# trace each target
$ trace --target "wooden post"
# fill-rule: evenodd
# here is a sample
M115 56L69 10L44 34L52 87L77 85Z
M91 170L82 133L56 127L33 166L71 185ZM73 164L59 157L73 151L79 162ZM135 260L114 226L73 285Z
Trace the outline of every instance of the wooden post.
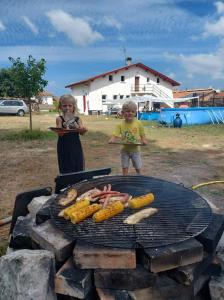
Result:
M31 132L32 130L32 112L31 103L31 99L29 96L28 100L29 98L29 113L30 127Z

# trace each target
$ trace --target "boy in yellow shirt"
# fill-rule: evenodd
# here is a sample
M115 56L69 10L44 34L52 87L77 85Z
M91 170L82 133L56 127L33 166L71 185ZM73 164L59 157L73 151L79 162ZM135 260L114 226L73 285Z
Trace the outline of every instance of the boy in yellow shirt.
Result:
M137 174L141 174L142 163L141 158L139 146L135 144L140 143L147 145L147 141L145 137L144 129L140 121L135 118L137 111L137 106L133 101L128 101L123 104L122 109L122 114L124 119L121 124L117 125L108 143L114 143L117 138L121 138L123 144L124 144L121 150L121 159L122 171L123 175L128 175L130 160L132 161L133 166L135 169Z

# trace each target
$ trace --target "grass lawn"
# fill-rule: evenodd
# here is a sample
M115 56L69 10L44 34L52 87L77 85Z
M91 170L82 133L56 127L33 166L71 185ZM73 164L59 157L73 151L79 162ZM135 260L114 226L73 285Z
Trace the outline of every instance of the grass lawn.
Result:
M151 123L144 121L145 130L149 143L146 147L142 147L143 174L182 184L188 187L204 182L224 179L224 125L211 125L184 127L180 129L157 127L157 123ZM51 113L33 114L33 124L35 139L27 138L28 134L25 130L29 128L29 117L5 116L0 116L0 137L1 145L0 174L1 189L0 194L0 218L11 215L16 195L29 189L42 186L50 186L54 189L54 180L58 173L56 150L57 137L55 133L49 131L48 127L55 126L56 114ZM86 169L91 169L107 167L112 167L112 175L121 174L119 152L121 147L117 145L109 145L108 141L114 127L120 120L112 117L98 116L82 116L83 123L88 127L89 131L81 137L86 163ZM224 187L223 183L198 189L197 191L209 201L222 210L224 207L223 203ZM0 228L0 236L3 240L7 238L8 230L6 225ZM129 174L136 174L132 168Z

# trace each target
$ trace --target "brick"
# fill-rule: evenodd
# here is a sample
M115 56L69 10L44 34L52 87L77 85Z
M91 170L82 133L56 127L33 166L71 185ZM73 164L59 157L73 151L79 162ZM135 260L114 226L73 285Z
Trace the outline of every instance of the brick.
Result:
M95 286L98 288L108 289L125 290L132 290L141 289L154 285L157 277L155 274L151 273L146 270L141 266L137 266L137 268L135 269L106 270L102 269L96 270L94 272L94 278Z
M30 234L33 241L38 244L40 248L48 250L53 252L57 261L63 261L70 257L72 255L72 251L74 246L74 244L72 240L67 238L64 233L55 227L50 220L37 226L33 227Z
M178 268L167 272L167 274L173 278L180 283L186 285L190 285L198 279L206 270L212 263L213 259L213 255L211 254L204 253L204 257L202 261L198 263L193 264L181 267Z
M199 235L195 238L203 245L205 251L212 253L214 252L223 233L224 229L224 215L216 214L213 213L212 221L211 222L207 228Z
M132 292L132 295L134 299L139 300L191 300L193 296L192 292L189 288L177 283L173 280L166 276L160 276L157 282L156 286L144 289L137 290Z
M195 283L190 286L185 286L164 275L160 275L155 286L143 289L139 289L134 291L122 290L101 289L97 288L97 290L100 300L115 300L128 299L134 300L132 299L139 300L193 300L198 293L202 288L207 281L209 276L201 276Z
M96 288L99 299L100 300L133 300L133 299L129 293L128 291L124 290L114 290L104 289Z
M188 288L181 285L177 283L173 280L163 275L158 281L156 286L143 289L139 289L134 291L122 290L117 290L101 289L97 288L97 290L100 300L115 300L128 299L133 300L131 299L140 300L192 300L193 294ZM122 294L123 291L123 296Z
M90 270L82 270L76 267L75 266L71 256L66 262L57 273L55 276L55 292L59 294L67 295L72 297L76 297L79 299L84 299L93 287L92 278L92 271Z
M74 248L73 255L76 266L82 269L96 269L100 268L105 269L132 269L136 268L136 255L135 250L125 249L113 248L109 248L96 246L79 241L78 241Z
M154 248L149 248L139 251L138 256L139 260L143 265L144 267L152 272L156 273L160 272L195 263L201 261L203 258L203 247L199 242L194 239L190 239L181 243L174 244L162 247Z

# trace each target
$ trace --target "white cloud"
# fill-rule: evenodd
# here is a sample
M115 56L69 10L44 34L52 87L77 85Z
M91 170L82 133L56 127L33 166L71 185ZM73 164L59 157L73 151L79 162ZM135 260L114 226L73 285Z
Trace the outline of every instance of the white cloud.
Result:
M172 72L168 74L168 78L169 77L174 79L176 76L176 74Z
M224 47L220 47L216 53L210 54L200 54L185 56L187 55L179 55L175 56L173 55L165 54L165 57L169 59L175 60L181 63L185 69L187 73L187 77L192 78L198 75L201 76L208 76L213 79L223 79L224 77Z
M43 58L48 62L46 63L55 62L103 62L120 61L123 65L124 58L124 54L123 49L116 47L87 47L83 48L71 47L58 47L54 46L50 47L39 46L32 46L27 45L23 46L16 46L0 47L0 62L9 62L8 59L9 56L14 57L19 57L25 61L30 54L37 59ZM161 60L161 55L159 49L152 49L147 47L139 49L138 47L129 47L127 53L131 53L131 57L140 57L141 62L148 59L157 60Z
M104 16L102 20L102 23L109 27L113 27L119 30L120 30L122 26L121 23L112 16Z
M218 2L215 2L216 10L217 8L217 13L221 14L224 13L224 3L220 1L216 1Z
M61 10L53 10L46 13L46 14L49 18L52 24L56 29L58 32L62 32L66 34L70 39L73 43L79 46L85 46L94 43L94 42L99 40L103 40L103 36L98 32L93 30L87 21L81 18L75 18Z
M5 28L4 24L0 21L0 31L4 31L5 29Z
M203 34L205 37L210 36L218 36L223 37L224 35L224 16L223 16L218 19L220 20L216 20L218 21L213 23L207 22L205 23L204 30L205 30Z
M36 25L30 21L28 17L24 16L23 15L23 20L24 20L26 24L34 34L38 34L39 32L39 31Z

